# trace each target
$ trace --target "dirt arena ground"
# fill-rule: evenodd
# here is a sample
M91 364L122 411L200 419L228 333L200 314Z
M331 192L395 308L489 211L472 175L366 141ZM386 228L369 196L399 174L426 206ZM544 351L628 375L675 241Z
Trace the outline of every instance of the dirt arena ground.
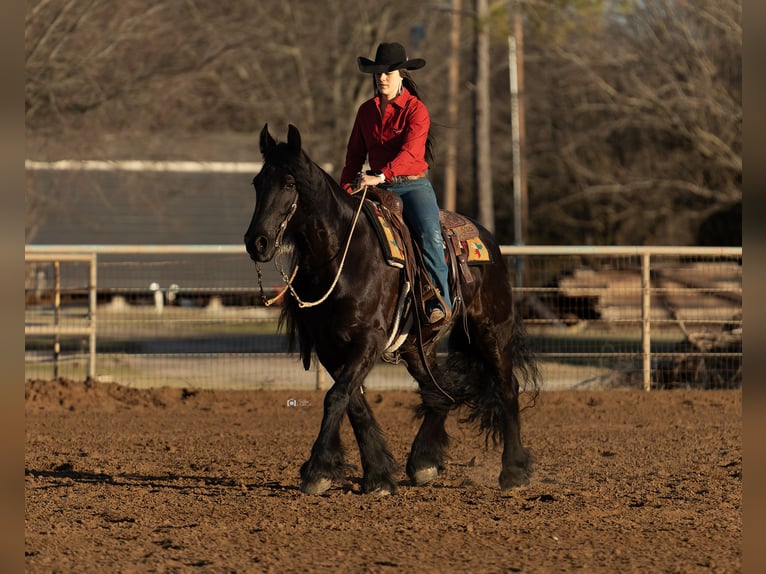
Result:
M410 487L402 468L398 494L380 500L360 493L359 470L321 496L305 496L298 491L298 470L310 448L321 418L322 395L314 392L135 389L104 383L26 382L25 517L25 571L29 573L76 572L382 572L737 572L742 571L742 391L563 391L543 393L535 406L523 413L523 438L538 459L530 485L505 494L498 491L499 451L485 448L483 439L451 416L452 456L446 475L427 487ZM404 391L381 391L368 394L394 454L403 466L416 426L411 416L416 394ZM349 426L343 430L350 461L360 467Z

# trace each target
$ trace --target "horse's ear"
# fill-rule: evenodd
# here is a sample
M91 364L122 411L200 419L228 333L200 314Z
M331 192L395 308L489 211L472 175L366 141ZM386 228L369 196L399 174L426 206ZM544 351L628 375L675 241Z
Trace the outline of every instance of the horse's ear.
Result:
M268 130L268 124L266 123L263 128L260 134L260 152L264 155L276 145L276 141L274 139L270 134Z
M301 136L299 131L294 125L290 124L288 128L288 134L287 141L289 146L295 155L300 154L301 150Z

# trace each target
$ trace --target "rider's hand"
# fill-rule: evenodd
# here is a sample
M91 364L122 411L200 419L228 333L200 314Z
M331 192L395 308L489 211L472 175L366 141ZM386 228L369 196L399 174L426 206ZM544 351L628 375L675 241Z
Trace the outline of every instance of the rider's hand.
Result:
M376 175L369 175L365 174L360 177L361 184L371 187L380 185L383 181L380 176Z

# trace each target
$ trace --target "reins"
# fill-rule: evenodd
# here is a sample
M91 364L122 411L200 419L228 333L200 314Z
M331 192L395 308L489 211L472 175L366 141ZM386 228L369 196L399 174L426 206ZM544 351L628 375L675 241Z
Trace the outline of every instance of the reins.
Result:
M284 220L280 225L276 240L276 251L274 259L275 267L280 274L285 284L278 294L270 299L266 299L262 283L262 275L259 263L255 264L258 277L258 283L261 296L264 306L268 307L281 298L288 289L300 308L306 308L316 306L322 303L328 298L335 288L341 275L350 246L354 231L366 197L367 186L363 186L362 191L362 196L355 214L337 273L327 292L318 300L311 302L302 301L292 284L298 270L297 263L289 278L281 264L281 256L283 252L281 241L289 221L295 212L297 207L298 196L297 189L295 198Z

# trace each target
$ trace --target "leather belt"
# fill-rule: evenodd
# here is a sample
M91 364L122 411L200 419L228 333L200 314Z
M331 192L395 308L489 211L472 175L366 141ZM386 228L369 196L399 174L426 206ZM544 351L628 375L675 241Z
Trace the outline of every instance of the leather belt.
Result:
M426 176L426 172L422 172L422 173L414 175L403 175L395 176L385 181L384 184L393 185L402 183L406 181L411 181L423 178Z

